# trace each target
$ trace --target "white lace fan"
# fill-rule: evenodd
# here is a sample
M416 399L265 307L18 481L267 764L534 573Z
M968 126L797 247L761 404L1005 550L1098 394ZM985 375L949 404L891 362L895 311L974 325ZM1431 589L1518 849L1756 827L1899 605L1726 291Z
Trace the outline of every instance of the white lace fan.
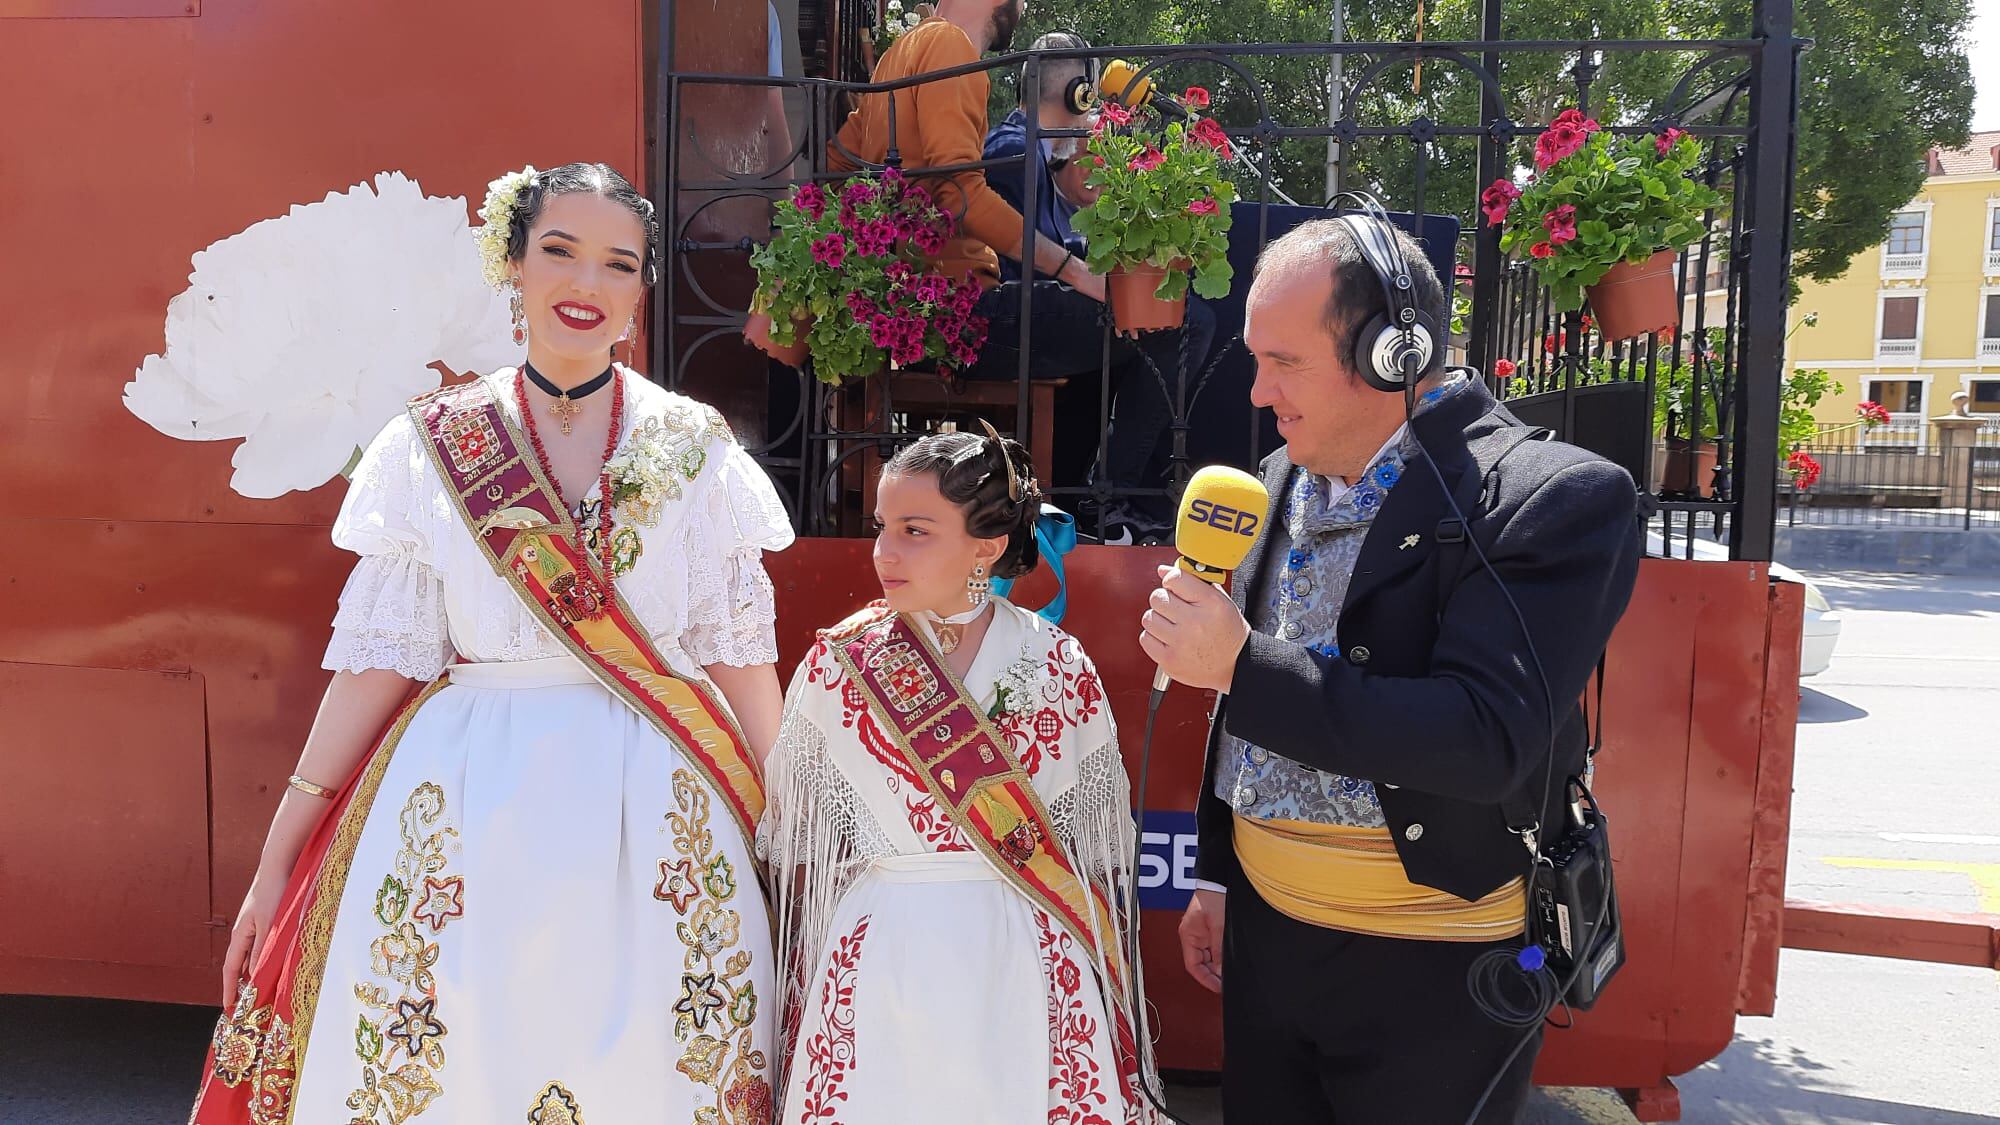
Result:
M167 305L165 353L147 357L123 393L131 413L167 435L187 440L246 439L233 457L232 489L245 496L265 499L316 487L349 469L361 448L416 395L439 385L438 360L454 371L486 371L520 361L505 300L483 281L480 258L463 198L431 198L401 173L383 172L367 183L257 223L193 255L189 287Z

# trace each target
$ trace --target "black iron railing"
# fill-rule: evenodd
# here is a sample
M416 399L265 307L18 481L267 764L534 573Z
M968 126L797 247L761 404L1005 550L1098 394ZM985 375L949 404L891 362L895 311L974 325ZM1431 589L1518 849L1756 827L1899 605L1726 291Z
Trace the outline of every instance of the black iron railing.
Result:
M1977 423L1924 422L1905 432L1842 425L1794 448L1780 474L1781 518L1787 526L1895 527L2000 530L2000 419L1976 428Z
M709 294L703 262L748 254L752 238L704 239L715 212L789 192L795 169L828 180L826 151L851 100L977 71L1022 73L1022 91L1038 90L1042 67L1053 60L1115 57L1136 60L1150 77L1213 74L1236 95L1236 112L1220 117L1243 158L1236 178L1243 201L1231 239L1247 262L1271 235L1279 192L1263 170L1273 146L1298 137L1408 147L1406 188L1383 202L1430 239L1432 258L1472 266L1470 313L1455 350L1534 420L1619 459L1656 499L1665 543L1701 532L1727 541L1738 558L1769 559L1781 479L1776 431L1788 268L1797 51L1790 0L1757 0L1752 39L1616 42L1500 40L1500 4L1486 0L1485 41L1149 46L1016 53L888 84L665 71L661 76L660 137L659 181L674 262L654 319L655 370L679 386L704 345L739 330L746 312ZM1542 126L1510 117L1499 81L1509 58L1562 59L1576 105L1587 110L1605 59L1659 52L1690 60L1671 94L1648 114L1605 121L1610 132L1640 135L1676 125L1708 146L1704 176L1726 201L1708 216L1708 236L1679 257L1682 325L1670 334L1606 345L1587 322L1588 310L1557 315L1530 273L1501 259L1497 230L1480 224L1459 240L1453 216L1477 216L1475 199L1439 199L1427 189L1428 170L1440 145L1477 146L1477 183L1512 174ZM807 370L779 377L765 439L755 451L781 483L803 532L824 534L853 529L857 477L927 425L887 379L867 391L823 386ZM1194 463L1221 459L1249 466L1274 445L1273 430L1246 403L1249 363L1225 308L1206 362L1182 354L1177 372L1142 363L1171 406L1165 473L1140 487L1103 478L1103 437L1111 416L1111 328L1104 323L1098 402L1098 473L1053 483L1060 503L1099 514L1120 499L1173 493ZM704 155L689 93L718 86L754 90L775 84L800 90L809 112L794 150L764 168L741 169ZM1333 123L1278 120L1253 69L1260 58L1341 56L1346 117ZM1478 84L1480 109L1470 119L1372 121L1356 115L1375 87L1416 66ZM1029 369L1035 323L1031 287L1023 287L1011 428L1027 438L1039 389ZM1077 130L1043 130L1032 112L1026 123L1024 237L1034 235L1044 137L1081 136ZM915 176L986 168L981 164L902 170ZM1380 185L1344 182L1338 168L1332 191ZM1249 286L1248 271L1239 267L1234 300ZM1515 365L1511 377L1495 375L1500 359ZM947 406L961 389L942 382ZM1420 226L1428 212L1445 226Z

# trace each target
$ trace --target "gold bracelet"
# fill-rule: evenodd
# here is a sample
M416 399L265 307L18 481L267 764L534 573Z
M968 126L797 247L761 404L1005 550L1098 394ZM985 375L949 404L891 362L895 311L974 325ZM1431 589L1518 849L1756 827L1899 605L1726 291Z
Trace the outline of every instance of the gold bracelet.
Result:
M336 795L336 790L309 781L294 773L286 782L289 787L313 797L325 799L333 799Z

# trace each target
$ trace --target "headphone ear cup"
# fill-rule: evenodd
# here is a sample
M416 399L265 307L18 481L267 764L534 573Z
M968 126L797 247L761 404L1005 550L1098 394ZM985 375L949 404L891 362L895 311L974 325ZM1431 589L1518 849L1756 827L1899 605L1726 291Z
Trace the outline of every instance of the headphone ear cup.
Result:
M1094 100L1094 84L1086 77L1077 77L1069 80L1065 88L1064 97L1064 104L1071 113L1079 116L1088 112Z
M1392 331L1385 315L1377 314L1362 325L1355 334L1352 361L1355 370L1366 384L1375 389L1386 392L1401 391L1402 385L1399 371L1392 366L1385 372L1377 360L1385 351L1390 338L1398 334Z
M1404 332L1391 325L1386 315L1376 314L1356 333L1353 360L1355 369L1369 386L1385 392L1398 393L1404 389L1405 378L1403 370ZM1409 331L1410 345L1416 354L1419 377L1430 369L1436 354L1436 338L1427 316L1420 313Z

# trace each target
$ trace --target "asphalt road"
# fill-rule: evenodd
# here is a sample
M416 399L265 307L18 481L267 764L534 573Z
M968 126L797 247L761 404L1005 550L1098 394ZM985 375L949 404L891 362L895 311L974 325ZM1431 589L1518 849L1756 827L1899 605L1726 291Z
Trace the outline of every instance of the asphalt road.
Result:
M2000 579L1844 575L1815 576L1846 622L1830 671L1808 681L1801 708L1789 885L1793 897L2000 913ZM1788 951L1781 964L1777 1017L1740 1020L1734 1044L1721 1057L1680 1079L1685 1122L1739 1125L2000 1125L2000 975L1977 970ZM39 998L0 998L0 1125L176 1125L185 1119L213 1011L173 1006ZM1609 1091L1555 1090L1540 1093L1528 1125L1621 1125L1634 1119ZM1193 1125L1220 1122L1213 1090L1176 1089L1172 1104Z

